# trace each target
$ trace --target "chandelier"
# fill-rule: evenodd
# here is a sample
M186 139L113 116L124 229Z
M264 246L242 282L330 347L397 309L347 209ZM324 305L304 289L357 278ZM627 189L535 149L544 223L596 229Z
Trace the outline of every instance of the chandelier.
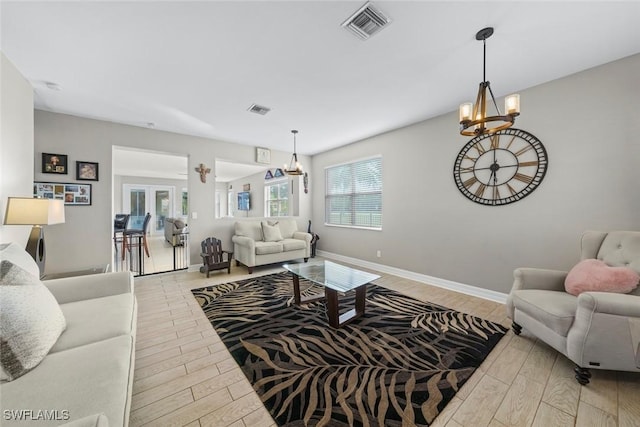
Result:
M294 149L290 164L287 167L286 163L284 166L286 174L291 175L302 175L303 173L302 167L298 161L296 150L296 134L299 132L296 130L291 130L294 140Z
M505 99L505 113L503 116L499 110L490 86L490 82L486 80L486 39L492 35L494 30L493 27L488 27L479 31L476 35L476 40L483 40L483 80L479 85L477 97L475 104L469 103L460 104L459 116L460 124L460 134L467 136L476 136L484 134L491 134L504 129L511 127L520 113L520 102L518 94L508 95ZM487 108L487 90L489 93L490 99L496 111L496 115L489 115Z

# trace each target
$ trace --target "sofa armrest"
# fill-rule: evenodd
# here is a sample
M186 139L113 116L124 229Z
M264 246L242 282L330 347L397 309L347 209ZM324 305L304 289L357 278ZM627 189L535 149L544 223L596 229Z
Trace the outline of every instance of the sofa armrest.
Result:
M232 237L232 242L241 246L245 246L249 248L250 250L254 250L255 252L255 242L252 238L244 236L239 236L235 235L233 236Z
M64 424L60 427L108 427L109 425L107 417L103 412L99 414L95 414L73 421Z
M512 290L536 289L538 290L565 291L564 282L568 273L565 271L542 269L532 268L517 268L514 272L514 281Z
M578 311L587 310L588 312L603 313L627 317L633 317L640 318L640 296L606 292L583 292L578 297Z
M297 231L293 233L292 237L293 239L304 240L305 240L309 245L312 239L312 235L310 233Z
M80 276L65 278L48 280L43 282L52 293L58 302L60 304L102 297L134 292L134 284L133 275L127 271L117 272Z

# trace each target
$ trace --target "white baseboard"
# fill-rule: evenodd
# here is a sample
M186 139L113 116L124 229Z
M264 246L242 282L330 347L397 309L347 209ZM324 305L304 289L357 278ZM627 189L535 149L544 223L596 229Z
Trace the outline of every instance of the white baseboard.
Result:
M362 260L320 250L316 253L323 257L378 271L400 277L454 291L481 298L500 303L506 304L507 294L478 287L422 274L385 265Z

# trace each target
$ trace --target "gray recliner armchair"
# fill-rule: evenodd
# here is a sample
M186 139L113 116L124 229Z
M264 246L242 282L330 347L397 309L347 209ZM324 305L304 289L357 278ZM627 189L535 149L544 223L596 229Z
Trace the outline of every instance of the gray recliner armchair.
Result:
M640 372L640 346L637 329L640 325L640 286L628 294L604 292L583 292L577 297L566 292L564 284L568 272L563 271L528 268L519 268L514 271L515 280L507 301L507 314L513 321L513 333L520 334L522 327L576 363L576 378L580 384L587 385L591 376L589 368ZM590 231L583 234L581 244L581 260L593 258L604 261L607 265L617 267L628 267L640 273L640 232L628 231L598 232Z

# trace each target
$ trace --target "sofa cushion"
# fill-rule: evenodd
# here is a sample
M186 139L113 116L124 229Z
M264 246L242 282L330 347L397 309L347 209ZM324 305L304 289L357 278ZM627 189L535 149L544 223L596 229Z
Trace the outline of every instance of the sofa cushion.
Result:
M575 317L577 306L577 297L564 292L541 290L519 290L517 291L512 291L512 300L516 310L519 310L536 319L555 332L560 335L566 337Z
M44 359L40 365L19 379L2 385L2 410L36 409L67 410L70 417L69 421L74 421L96 413L104 413L112 426L127 426L130 383L132 376L133 337L128 334L118 337L50 354ZM6 420L2 419L2 427L25 426L25 421ZM52 421L38 420L37 426L57 426L62 421Z
M116 295L63 304L60 306L67 322L67 327L51 350L52 353L114 337L120 335L131 334L134 327L134 294L120 294Z
M583 292L593 291L604 292L629 293L637 287L640 281L640 276L637 272L630 268L624 267L611 267L601 260L593 259L585 259L572 268L569 272L565 280L565 288L568 293L576 296Z
M298 239L284 239L282 242L284 251L303 250L307 247L307 245L306 241Z
M255 241L255 251L256 255L262 255L278 253L283 252L283 246L282 242L269 242Z
M298 231L297 227L297 223L295 220L291 219L282 218L276 222L269 221L270 225L271 224L277 223L280 229L281 234L284 239L289 239L293 237L294 232Z
M263 233L263 240L266 242L275 242L282 241L283 237L281 233L277 221L273 226L262 220L261 225Z
M235 222L235 235L241 236L248 237L256 241L262 241L263 239L262 229L260 221L253 221L250 220L246 221L239 221Z
M49 290L33 275L10 261L2 260L0 264L0 300L2 304L2 309L0 315L0 337L2 348L0 353L1 379L11 381L23 375L38 365L45 357L60 335L65 329L66 323L62 312L56 300Z
M0 244L0 260L5 260L10 261L36 277L40 277L40 271L38 266L33 258L24 248L13 242L12 243Z

